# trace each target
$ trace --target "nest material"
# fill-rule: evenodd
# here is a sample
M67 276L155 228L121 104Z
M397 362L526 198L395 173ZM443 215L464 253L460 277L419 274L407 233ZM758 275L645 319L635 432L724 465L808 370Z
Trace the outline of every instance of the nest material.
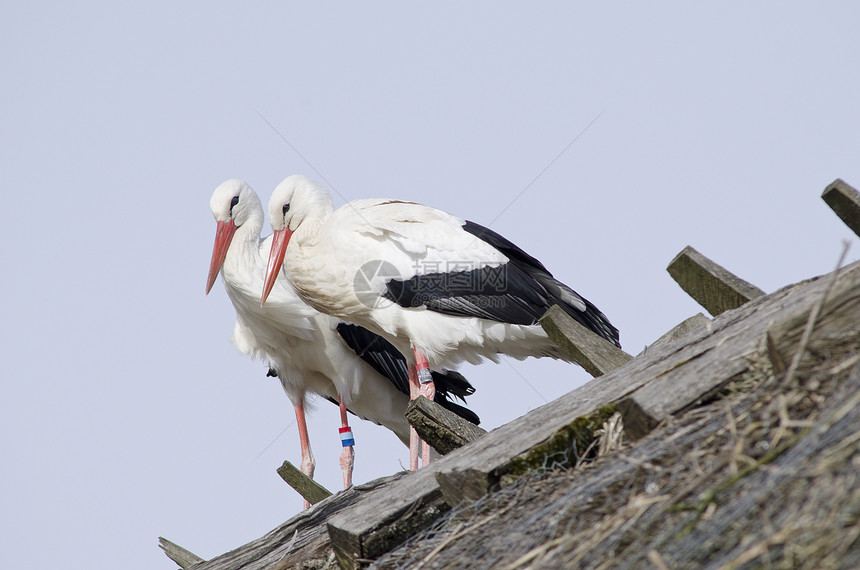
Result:
M774 374L764 348L750 363L749 368L706 403L685 413L638 442L634 448L603 449L595 462L581 462L556 454L546 457L541 467L476 502L459 505L428 530L375 562L373 568L619 568L860 568L860 362L857 339L824 339L808 347L794 375Z

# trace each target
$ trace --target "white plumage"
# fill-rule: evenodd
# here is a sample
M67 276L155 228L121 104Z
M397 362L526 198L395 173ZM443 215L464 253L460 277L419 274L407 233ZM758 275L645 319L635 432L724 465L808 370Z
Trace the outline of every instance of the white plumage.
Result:
M539 262L492 231L434 208L410 202L387 199L356 200L334 211L327 190L303 176L290 176L277 187L269 203L269 215L278 245L289 242L285 250L273 254L282 256L284 268L300 297L315 309L368 328L389 340L409 359L416 348L424 354L432 367L451 366L463 361L477 362L484 358L495 360L500 352L516 358L535 356L564 357L536 321L554 303L558 303L608 340L617 343L617 331L597 309L571 289L553 278ZM407 298L391 290L405 282L411 287ZM279 265L275 259L270 260L268 279Z
M599 335L618 345L618 331L596 307L552 276L540 262L492 230L421 204L389 199L356 200L334 211L328 191L303 176L290 176L275 189L268 206L274 236L262 296L264 303L283 266L299 297L319 311L359 325L388 339L409 362L412 394L435 398L435 387L428 368L453 366L463 361L475 363L484 358L496 360L499 353L522 359L530 355L567 359L538 324L538 320L554 303ZM419 445L414 431L410 443L410 466L417 469ZM425 466L430 458L426 444L423 456Z
M210 205L218 226L207 288L207 294L220 271L224 287L235 309L237 318L232 341L242 353L263 361L276 372L286 393L295 407L301 438L304 427L304 408L308 392L318 394L336 401L340 397L348 409L360 417L382 425L391 430L408 446L410 426L403 415L409 398L352 351L336 331L338 320L320 313L303 303L283 279L275 281L266 308L261 308L261 291L272 238L259 239L263 223L262 206L255 192L245 182L233 179L221 184L212 195ZM302 470L312 476L315 463L310 447L303 444Z

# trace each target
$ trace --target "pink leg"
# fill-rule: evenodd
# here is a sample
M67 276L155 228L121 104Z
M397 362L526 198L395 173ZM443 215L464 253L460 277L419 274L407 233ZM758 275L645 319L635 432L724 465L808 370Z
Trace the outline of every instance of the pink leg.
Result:
M418 464L421 445L421 441L415 429L410 424L410 470L414 471L418 469ZM419 393L419 383L415 365L408 365L408 373L410 388L410 399L415 399Z
M300 467L301 471L310 478L313 478L315 467L315 461L309 441L307 428L303 404L299 404L295 409L296 417L300 440L302 460ZM310 507L310 502L304 501L304 508L307 509Z
M343 451L340 460L340 464L343 472L345 489L349 488L352 484L352 476L354 465L354 441L351 429L348 425L347 418L347 410L342 398L339 399L342 426L340 430L343 447Z
M435 387L426 358L418 348L414 348L416 364L416 374L419 384L419 388L418 393L433 401L435 397ZM422 463L424 467L430 464L430 447L426 442L422 442L423 446L422 457Z

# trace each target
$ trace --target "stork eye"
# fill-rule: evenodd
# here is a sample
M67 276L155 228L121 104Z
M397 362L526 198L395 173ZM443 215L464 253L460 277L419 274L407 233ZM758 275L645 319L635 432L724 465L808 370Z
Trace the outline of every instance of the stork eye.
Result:
M290 206L290 204L288 203L283 206L282 211L283 215L285 215L289 212Z
M237 195L232 198L230 206L230 211L232 215L233 206L234 207L238 204L239 200L239 196Z

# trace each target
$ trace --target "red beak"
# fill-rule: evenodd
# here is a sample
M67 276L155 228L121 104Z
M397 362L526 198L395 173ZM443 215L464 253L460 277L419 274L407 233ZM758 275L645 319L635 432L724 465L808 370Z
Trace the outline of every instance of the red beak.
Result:
M206 294L209 293L223 264L228 250L234 234L237 228L231 219L227 221L218 221L215 240L206 287Z
M289 241L293 232L288 227L274 232L273 238L261 300L261 307L263 306L275 283L281 269Z

